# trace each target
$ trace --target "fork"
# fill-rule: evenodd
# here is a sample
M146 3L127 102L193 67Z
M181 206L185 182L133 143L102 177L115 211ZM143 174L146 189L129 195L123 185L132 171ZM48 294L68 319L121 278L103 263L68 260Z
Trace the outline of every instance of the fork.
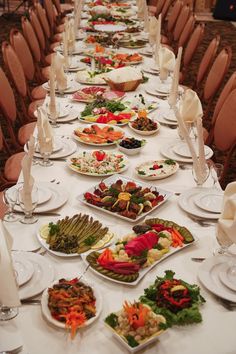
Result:
M200 218L198 218L194 216L188 214L188 216L190 219L198 224L203 227L208 227L213 226L215 225L213 219L212 221L208 221L208 218L207 221L204 220Z

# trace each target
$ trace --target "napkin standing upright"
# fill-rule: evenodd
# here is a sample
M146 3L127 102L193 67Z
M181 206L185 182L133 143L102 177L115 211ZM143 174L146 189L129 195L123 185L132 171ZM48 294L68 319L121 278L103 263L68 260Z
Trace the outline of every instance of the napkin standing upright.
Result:
M181 46L178 50L178 53L177 58L175 64L174 74L173 75L171 88L169 97L168 98L168 102L171 107L175 105L176 105L177 101L178 94L179 78L180 67L181 63L182 53L182 48Z
M159 51L161 47L161 27L162 15L160 14L157 21L158 21L157 27L156 38L155 49L154 56L154 60L157 67L159 68Z
M13 267L11 253L12 246L13 242L11 236L5 227L2 221L0 219L0 285L1 283L0 290L0 306L6 306L11 308L14 307L18 307L21 305L18 292L18 286L16 282L15 271Z
M173 52L167 48L165 47L160 47L159 52L159 59L160 77L161 81L165 81L168 77L169 72L173 71L174 70L175 62L175 56Z
M149 19L148 8L146 0L144 0L144 28L145 32L149 33Z
M49 109L50 115L52 118L55 117L56 113L56 106L55 89L55 73L54 64L54 60L52 57L52 63L50 69L49 85L50 91L50 96Z
M236 243L236 182L231 182L233 183L228 184L224 192L224 194L221 214L217 225L217 238L221 240L223 245L229 246L233 243Z
M64 71L63 67L65 60L63 56L59 53L57 51L55 58L55 72L57 84L57 88L60 92L60 90L64 91L67 87L67 77Z
M149 41L150 45L151 45L155 44L157 35L158 27L159 23L158 19L154 16L151 16L149 22Z
M66 33L67 32L63 32L62 34L63 44L63 54L65 61L65 63L68 67L69 62L67 61L69 60L68 55L68 39Z
M138 9L137 11L137 15L139 19L143 20L144 18L144 1L147 1L145 0L136 0L136 4Z
M51 153L53 149L53 138L52 127L51 127L49 122L47 116L41 108L39 108L38 111L37 125L38 133L38 139L40 151L41 154Z
M21 162L23 177L24 182L23 183L23 187L21 191L21 198L23 202L25 211L31 211L32 209L32 191L34 183L34 179L31 175L31 169L34 151L35 143L35 138L31 135L28 145L28 152L24 157Z

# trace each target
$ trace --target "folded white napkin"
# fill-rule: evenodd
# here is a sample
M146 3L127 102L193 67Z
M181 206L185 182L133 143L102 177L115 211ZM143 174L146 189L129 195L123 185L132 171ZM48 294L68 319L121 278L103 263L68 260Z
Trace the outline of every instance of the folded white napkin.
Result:
M159 50L161 46L161 26L162 18L162 14L160 14L157 21L156 39L155 44L154 60L155 62L157 67L159 68Z
M226 188L224 193L222 211L220 217L218 221L217 230L218 236L226 241L228 240L229 245L232 243L236 243L236 182L231 182L233 183L228 184Z
M174 73L173 75L171 88L170 93L168 100L169 105L172 106L176 104L177 102L178 93L179 79L179 75L181 62L182 52L182 48L181 46L178 50L178 53L177 58L175 64Z
M50 154L52 152L53 148L53 132L46 113L42 108L39 108L38 111L37 123L38 135L38 140L40 152L42 154L48 153Z
M31 175L31 172L32 162L35 146L35 138L31 135L28 145L28 152L23 158L21 162L23 177L23 189L20 191L21 195L21 200L23 201L25 210L27 211L31 211L32 209L32 197L31 195L34 183L34 179Z
M166 80L168 76L168 72L172 71L174 70L175 62L175 56L173 52L167 48L165 47L160 47L159 50L158 55L159 59L160 75L161 80Z
M64 71L63 66L65 62L65 59L58 51L54 57L53 56L55 72L57 84L57 88L59 91L62 90L64 91L67 87L67 77Z
M55 88L56 85L55 80L55 75L54 60L52 60L52 64L50 68L49 86L50 90L50 97L49 106L50 116L53 117L56 115L56 105Z
M155 16L151 16L149 20L149 41L152 46L156 41L157 32L158 28L158 20Z
M12 242L12 238L10 234L6 229L2 221L0 219L0 285L1 283L0 290L0 304L9 307L18 307L21 305L18 292L18 287L15 275L15 271L13 267L11 254Z
M187 89L180 100L179 107L179 111L182 118L184 122L191 123L195 122L197 118L198 117L203 115L202 106L198 96L197 93L190 89Z
M180 99L179 109L175 106L173 108L177 119L180 132L187 144L191 154L193 161L193 166L197 180L201 185L205 180L208 174L208 170L206 166L206 161L205 156L203 136L202 119L202 114L203 114L201 102L199 98L195 92L189 89L187 89L184 94L181 100ZM195 123L197 128L198 146L198 154L196 151L196 146L190 137L189 133L189 129L188 124Z

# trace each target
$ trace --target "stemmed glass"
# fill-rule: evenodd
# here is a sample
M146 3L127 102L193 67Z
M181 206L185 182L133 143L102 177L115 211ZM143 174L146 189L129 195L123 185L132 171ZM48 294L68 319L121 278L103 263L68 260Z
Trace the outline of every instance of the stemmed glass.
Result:
M53 165L53 162L49 159L51 155L51 151L46 151L45 149L41 149L40 147L40 153L43 159L39 162L39 165L45 167L49 167Z
M33 212L35 209L38 203L38 188L35 186L33 186L31 193L31 199L32 201L31 206L27 207L25 207L24 199L23 194L24 196L23 185L19 190L18 197L20 206L23 211L25 215L24 216L20 221L21 223L26 224L32 224L36 222L37 222L38 219L34 216L33 217Z
M2 305L0 305L0 321L6 321L10 320L14 318L18 315L18 308L12 308Z
M58 117L59 119L60 113L60 103L58 102L56 102L54 111L52 113L50 109L50 105L48 102L46 105L46 109L48 117L52 127L55 128L61 127L60 126L57 122Z
M197 185L197 187L202 187L204 183L205 183L209 176L210 171L209 164L207 161L204 168L204 174L201 180L199 180L198 176L197 178L196 172L194 168L194 166L192 166L192 171L193 177Z
M69 72L69 70L72 64L72 57L71 55L67 55L66 60L65 58L64 70L67 75Z
M5 204L8 208L8 210L5 215L4 214L3 220L7 222L14 222L18 220L18 218L14 213L14 208L17 201L18 194L18 190L14 187L10 187L12 188L6 189L3 192L3 200Z
M216 238L218 243L220 247L214 250L213 253L215 255L228 255L228 248L233 244L232 240L225 235L219 228L216 232Z
M214 182L213 184L213 188L218 189L217 184L218 180L219 182L221 178L223 173L224 167L223 165L219 163L215 163L214 165L214 162L211 166L210 170L211 174L212 177Z

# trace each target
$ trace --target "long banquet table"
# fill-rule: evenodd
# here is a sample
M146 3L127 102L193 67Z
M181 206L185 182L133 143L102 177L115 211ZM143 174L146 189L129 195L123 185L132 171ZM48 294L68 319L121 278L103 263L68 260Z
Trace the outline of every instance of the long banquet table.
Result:
M165 179L149 182L153 185L161 187L173 192L172 197L164 204L151 213L149 217L158 217L174 221L187 227L198 239L196 243L164 260L154 267L136 286L120 285L104 279L88 270L85 275L86 280L101 291L103 299L102 311L98 319L90 326L80 331L72 342L68 333L52 326L46 322L42 315L40 306L30 305L24 305L19 309L19 314L13 321L22 333L26 353L35 354L49 353L54 354L70 353L83 354L89 353L94 354L128 353L125 349L104 326L103 320L109 313L120 309L124 300L137 300L145 288L149 286L155 279L157 275L162 276L167 269L175 270L176 276L190 283L200 284L197 275L200 264L192 261L190 257L210 257L216 245L215 234L215 223L204 228L192 220L188 216L178 205L179 194L195 186L191 168L179 169L177 173ZM200 309L204 321L199 324L180 327L174 326L161 335L158 341L144 349L142 353L156 354L160 353L191 354L236 354L236 318L235 313L224 308L220 302L201 285L201 292L207 301ZM61 218L67 215L71 216L80 212L89 214L100 220L120 237L131 231L133 224L81 204L77 199L78 195L100 182L100 178L91 177L78 174L69 169L65 161L55 160L53 166L45 168L37 164L32 166L32 174L35 179L36 183L45 182L60 186L68 192L69 198L67 203L58 210ZM163 158L159 150L167 144L179 142L177 130L162 125L158 134L146 137L147 143L140 155L129 156L130 165L123 175L140 180L135 173L134 169L136 165L148 160ZM35 235L41 225L58 219L58 217L39 216L38 223L31 225L24 225L17 222L6 225L12 234L14 239L13 250L37 251L40 247ZM86 266L80 257L68 258L59 257L46 253L43 257L47 258L55 268L55 280L64 277L76 277L83 273ZM83 124L76 120L68 124L60 124L59 129L54 129L54 133L64 139L70 139L74 128ZM150 81L155 83L155 77L146 75L150 77L149 83L143 84L134 92L127 94L127 98L142 92L146 97L157 100L164 110L168 103L147 95L144 91L145 85L150 85ZM78 113L83 110L84 104L70 101L70 95L57 100L69 102ZM94 149L94 148L77 142L77 151ZM140 138L125 125L124 129L126 134ZM212 186L213 182L210 176L205 186ZM157 117L160 110L156 110L150 116ZM104 150L113 150L113 146L104 148ZM145 66L150 59L144 58Z

